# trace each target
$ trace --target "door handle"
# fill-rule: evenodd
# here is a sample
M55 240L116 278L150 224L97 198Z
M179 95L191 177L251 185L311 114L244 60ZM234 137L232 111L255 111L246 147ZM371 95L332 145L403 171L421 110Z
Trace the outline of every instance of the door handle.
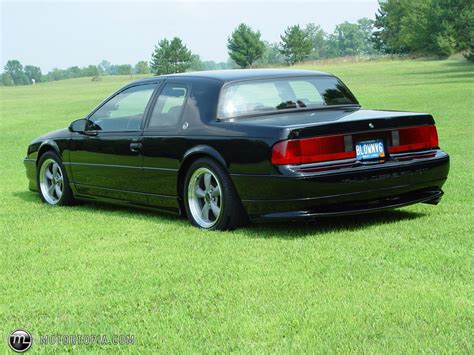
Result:
M83 132L85 135L94 137L98 135L98 132L96 131L92 131L94 130L88 131L87 130Z
M130 150L133 152L139 152L142 147L142 143L138 143L134 142L135 143L130 143Z

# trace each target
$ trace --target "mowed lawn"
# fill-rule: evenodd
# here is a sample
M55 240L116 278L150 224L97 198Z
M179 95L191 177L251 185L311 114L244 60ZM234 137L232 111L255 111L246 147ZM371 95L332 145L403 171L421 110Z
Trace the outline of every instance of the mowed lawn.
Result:
M423 204L373 215L326 219L311 223L260 224L230 232L207 232L194 228L185 220L156 213L106 205L83 204L67 208L51 207L42 203L36 194L29 192L22 162L29 142L43 133L67 126L74 119L82 117L101 100L131 78L127 77L105 77L99 83L87 78L68 80L25 87L0 88L0 131L1 277L0 332L3 339L15 328L22 327L37 335L135 335L135 345L33 346L33 350L47 352L61 351L102 352L117 350L128 352L366 352L370 353L445 352L473 353L474 299L473 295L474 177L474 66L460 61L412 61L408 60L302 66L336 73L349 85L364 107L429 112L436 118L441 146L451 155L451 169L442 202L437 206ZM6 351L6 342L2 341L0 346Z

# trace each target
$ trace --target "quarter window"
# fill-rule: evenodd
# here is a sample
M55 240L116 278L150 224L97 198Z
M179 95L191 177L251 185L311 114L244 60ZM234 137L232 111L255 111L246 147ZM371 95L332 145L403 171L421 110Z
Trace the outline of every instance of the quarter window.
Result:
M121 92L108 101L97 110L89 119L91 123L89 129L93 130L110 131L135 131L140 129L141 123L146 107L157 84L146 84L132 87Z
M164 87L158 98L154 107L150 118L149 129L170 129L177 126L185 101L188 90L186 85L175 83L167 83Z

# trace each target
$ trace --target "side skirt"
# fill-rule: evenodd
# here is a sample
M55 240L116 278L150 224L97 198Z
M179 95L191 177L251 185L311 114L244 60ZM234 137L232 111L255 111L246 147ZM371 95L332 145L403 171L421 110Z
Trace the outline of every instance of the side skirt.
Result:
M151 210L164 212L176 215L181 215L181 213L177 196L167 196L126 191L112 189L92 186L81 185L81 192L78 192L76 184L70 184L75 198L79 200L101 202L124 206L128 206ZM88 189L91 193L85 193ZM121 196L122 198L115 196Z

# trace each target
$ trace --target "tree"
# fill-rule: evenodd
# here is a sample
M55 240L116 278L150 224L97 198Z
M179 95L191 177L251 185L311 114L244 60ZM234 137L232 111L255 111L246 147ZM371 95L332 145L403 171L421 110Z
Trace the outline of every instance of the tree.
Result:
M1 81L2 85L7 86L11 86L15 85L15 84L10 74L6 72L1 74Z
M192 52L185 46L180 38L174 37L171 41L164 39L159 42L152 55L151 68L154 73L158 75L176 73L184 72L190 67L192 59Z
M439 27L439 32L436 37L436 44L440 53L445 52L444 55L450 55L444 48L452 48L451 52L463 52L467 59L474 61L474 3L470 0L433 0L433 5L439 14L439 18L434 20Z
M469 49L472 45L472 38L474 38L474 3L470 0L387 0L378 2L380 7L375 22L376 31L373 36L375 46L386 52L393 53L408 53L431 54L446 56L456 52L464 52L469 58Z
M47 76L47 80L50 81L55 81L59 80L66 79L65 72L64 70L61 70L57 68L53 68L52 70L48 72Z
M129 64L121 64L123 65L118 65L117 70L117 75L132 75L132 66Z
M401 27L401 19L404 18L407 11L405 3L397 3L390 1L379 1L379 8L375 20L374 25L376 29L373 34L373 38L372 39L376 48L386 53L406 53L410 51L406 46L402 45L399 39L399 35Z
M307 58L311 51L313 47L312 39L309 35L305 30L301 29L299 25L289 26L285 31L284 34L280 36L281 40L280 48L280 52L285 56L285 60L288 64L292 65L298 62L300 62Z
M256 62L257 64L270 65L280 65L285 63L285 59L281 52L280 52L278 43L270 43L265 41L265 50L261 58Z
M74 66L72 67L68 67L70 68L66 69L67 73L67 77L73 78L80 77L81 77L82 73L80 68L78 66Z
M384 5L380 3L380 7L375 15L374 28L371 39L374 45L375 49L383 53L390 53L391 49L387 44L388 34L386 30L387 22L387 11Z
M202 62L203 66L203 70L215 70L228 69L230 68L227 62L216 62L211 60L209 61L204 61Z
M312 49L307 59L316 60L326 56L327 46L326 34L319 25L313 24L315 23L311 23L306 26L305 30L311 39L312 45Z
M241 23L234 31L228 39L227 44L228 51L230 58L242 68L247 68L252 66L252 64L262 57L265 49L264 43L261 39L261 35L259 31L253 31L250 27L243 23Z
M200 71L205 70L205 64L201 61L200 56L196 54L192 54L191 63L189 69L193 71Z
M93 65L90 65L87 67L82 68L81 72L81 76L90 77L94 77L99 75L99 70L97 66Z
M35 82L39 82L42 81L42 76L41 69L38 67L30 65L26 65L24 68L25 75L27 76L30 83L32 83L33 79Z
M120 66L113 64L109 66L107 73L110 75L117 75L118 71L118 67Z
M338 44L339 54L341 56L348 56L361 54L364 46L364 35L357 24L353 23L346 22L343 23L336 26L334 34Z
M8 60L7 63L4 68L5 72L9 74L15 85L25 85L29 83L28 78L24 72L23 70L23 66L21 64L18 60Z
M234 69L239 68L239 65L230 57L229 56L226 63L226 67L229 69Z
M148 74L150 73L150 69L147 61L140 61L135 65L134 69L134 73L137 74Z
M333 33L327 36L326 46L325 53L325 57L331 58L341 56L340 51L339 45L338 38L337 34Z
M374 20L369 19L365 17L357 20L357 24L361 33L363 45L360 49L362 54L374 54L378 51L374 48L374 44L372 40L372 37L374 29Z
M106 60L102 60L99 64L98 67L100 71L104 73L109 75L111 74L110 72L111 64L110 62Z
M439 18L438 10L432 7L432 0L419 0L411 3L404 0L403 3L405 11L403 18L401 20L401 25L398 37L398 41L407 48L411 52L416 52L422 54L427 54L436 53L436 37L439 32L438 24L433 22L429 17L435 18Z

